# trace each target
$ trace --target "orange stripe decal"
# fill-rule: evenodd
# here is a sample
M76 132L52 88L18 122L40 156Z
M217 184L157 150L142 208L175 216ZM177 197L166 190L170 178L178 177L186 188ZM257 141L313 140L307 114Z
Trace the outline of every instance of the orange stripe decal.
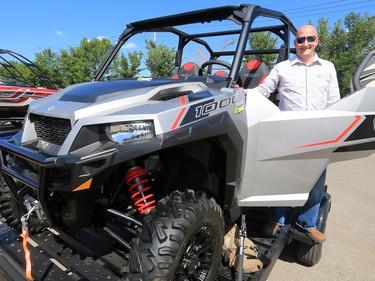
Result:
M355 120L339 135L336 139L328 140L326 141L309 144L295 147L293 148L302 148L315 146L324 145L335 143L339 142L357 123L361 120L361 116L357 115L356 117L355 115Z
M180 121L186 110L185 106L184 108L181 109L178 115L171 128L171 130L174 130L176 128ZM186 96L180 96L180 101L181 105L183 105L187 103L187 101Z
M180 103L183 105L187 103L186 96L180 96Z
M186 109L185 107L181 109L178 115L171 128L171 130L174 130L176 128L180 121Z

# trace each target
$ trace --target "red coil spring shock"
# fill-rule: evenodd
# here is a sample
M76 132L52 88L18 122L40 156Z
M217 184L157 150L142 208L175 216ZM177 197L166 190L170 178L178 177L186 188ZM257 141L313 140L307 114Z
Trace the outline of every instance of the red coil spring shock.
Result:
M133 167L127 171L126 178L126 182L129 187L129 192L132 194L131 197L134 202L134 204L138 209L141 214L148 212L155 208L155 200L151 200L155 195L147 192L152 188L149 184L149 179L146 172L140 167Z

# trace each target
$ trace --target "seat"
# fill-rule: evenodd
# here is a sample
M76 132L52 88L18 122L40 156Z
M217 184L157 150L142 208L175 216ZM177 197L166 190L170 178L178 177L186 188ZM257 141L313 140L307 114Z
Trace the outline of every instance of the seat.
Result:
M178 70L177 74L173 75L172 78L175 79L185 79L189 77L190 76L198 76L199 74L199 65L193 62L187 62Z
M244 65L240 71L238 81L239 86L244 88L249 89L253 88L261 84L270 72L269 69L265 63L261 61L257 60L251 60Z
M282 44L279 51L279 54L278 54L276 63L278 63L285 60L287 57L287 52L286 45L284 44Z
M218 71L217 71L213 74L216 76L217 76L226 77L224 78L228 77L228 73L226 71L220 70Z

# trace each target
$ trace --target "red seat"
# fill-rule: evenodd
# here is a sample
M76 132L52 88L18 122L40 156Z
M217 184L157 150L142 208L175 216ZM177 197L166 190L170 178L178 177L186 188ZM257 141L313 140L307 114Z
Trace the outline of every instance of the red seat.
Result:
M185 79L190 76L198 76L199 74L199 65L193 62L187 62L178 70L177 74L173 75L172 78L175 79Z
M216 74L213 75L224 77L228 77L228 73L226 71L220 70L214 73Z

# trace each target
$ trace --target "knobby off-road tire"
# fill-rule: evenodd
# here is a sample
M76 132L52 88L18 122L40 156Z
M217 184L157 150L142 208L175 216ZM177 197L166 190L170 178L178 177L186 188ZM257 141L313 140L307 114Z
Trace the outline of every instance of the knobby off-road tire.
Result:
M10 190L8 186L4 183L1 178L0 195L0 216L5 224L19 231L21 230L21 217L26 213L26 209L18 203L12 195ZM29 233L39 233L44 231L48 226L46 221L41 222L35 215L36 214L31 214L28 220Z
M221 208L212 198L208 198L202 193L195 194L192 190L183 192L175 192L159 201L155 212L145 218L141 235L133 240L133 247L130 253L129 280L157 280L161 281L180 280L214 280L217 269L221 261L221 256L224 233L224 226Z

